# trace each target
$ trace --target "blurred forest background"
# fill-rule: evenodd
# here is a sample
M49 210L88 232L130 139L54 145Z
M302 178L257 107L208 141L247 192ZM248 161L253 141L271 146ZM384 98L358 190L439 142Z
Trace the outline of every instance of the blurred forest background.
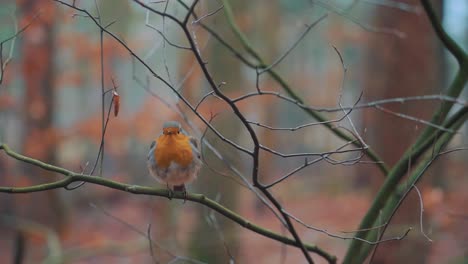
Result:
M52 0L2 0L0 4L0 41L8 39L27 25L16 37L2 44L2 66L0 90L0 141L21 154L77 172L89 173L97 160L102 136L102 121L110 106L112 95L101 91L115 88L120 96L119 116L110 115L104 142L102 176L115 181L164 188L149 176L146 166L146 155L152 140L159 134L163 121L178 120L193 135L200 139L207 127L169 88L155 78L114 39L103 33L102 43L99 27L81 12ZM294 44L299 43L274 68L304 100L305 105L320 108L339 108L339 102L348 107L382 99L442 94L453 79L458 65L437 37L419 0L306 1L230 1L235 21L267 64L272 63ZM175 263L228 263L231 258L237 263L306 263L300 250L260 236L199 204L153 196L137 195L87 183L73 191L61 189L27 194L0 194L0 258L2 263L12 263L18 248L24 249L25 263L100 263ZM421 233L421 202L416 192L412 191L399 209L383 237L401 237L410 226L414 229L403 239L380 244L372 263L466 263L468 259L468 203L467 150L441 156L418 183L424 207ZM340 232L356 230L385 178L375 163L338 164L322 161L307 167L270 189L288 212L308 224L344 236L353 235ZM194 106L211 90L192 53L171 45L188 46L177 25L146 10L132 1L78 0L75 5L99 17L99 22L126 44ZM254 223L286 235L287 231L273 215L227 166L232 166L248 177L252 167L252 160L209 131L203 138L222 154L223 162L204 145L205 164L198 180L188 187L189 192L205 194ZM349 116L364 140L389 167L393 166L426 126L421 120L429 121L441 100L415 100L353 110ZM245 65L197 23L188 22L210 72L224 93L232 99L256 91L257 71ZM294 130L275 130L253 125L263 145L283 153L324 152L335 150L344 142L323 126L316 125ZM237 103L248 120L272 127L292 128L317 121L296 105L273 96L255 96ZM247 148L252 148L251 138L230 108L218 98L209 95L197 110L206 119L213 117L212 124L222 135ZM0 158L0 186L28 186L52 181L62 177L2 154ZM431 1L448 34L467 51L468 47L468 2L464 0ZM243 45L230 28L221 1L201 0L195 9L198 15L211 14L202 19L237 50ZM304 157L284 158L265 151L260 156L259 176L263 182L272 182L304 163ZM294 224L304 241L316 245L342 260L351 241L334 237ZM182 17L188 12L178 1L152 1L150 7ZM258 81L262 89L287 94L273 78L263 73ZM466 147L468 143L467 124L451 140L450 147ZM155 250L150 251L147 236L149 223ZM328 120L342 116L342 111L324 113ZM346 118L332 125L353 129ZM357 153L343 153L334 157L343 160L355 157ZM314 26L297 42L307 28L325 14L329 14ZM340 52L347 70L343 81L343 66L334 47ZM326 263L323 259L314 257L318 263ZM460 99L468 97L466 90Z

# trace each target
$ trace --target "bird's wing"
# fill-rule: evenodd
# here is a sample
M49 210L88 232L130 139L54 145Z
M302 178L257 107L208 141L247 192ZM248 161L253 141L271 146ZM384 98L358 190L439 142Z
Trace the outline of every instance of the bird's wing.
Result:
M189 136L189 141L191 145L192 149L193 152L196 153L197 156L200 160L201 156L200 151L198 147L199 145L199 143L197 139L193 137Z
M157 144L157 139L160 139L158 138L164 134L161 131L158 136L155 140L153 140L150 146L150 149L147 157L149 160L150 155L154 155L154 151L156 150Z
M198 140L196 138L189 136L189 140L190 142L193 146L194 147L198 149Z
M192 151L196 153L198 158L200 158L201 157L199 147L199 143L197 139L191 136L182 128L180 130L182 134L183 134L188 137L189 137L189 141L192 149Z
M154 152L157 146L157 142L155 140L153 141L152 142L150 146L150 149L148 153L147 157L148 161L152 156L153 154L154 156Z

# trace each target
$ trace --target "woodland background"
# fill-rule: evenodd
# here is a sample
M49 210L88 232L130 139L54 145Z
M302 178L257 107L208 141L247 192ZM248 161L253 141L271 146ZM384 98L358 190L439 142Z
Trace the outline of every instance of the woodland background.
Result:
M119 182L164 188L148 175L145 162L149 146L166 120L179 120L190 133L200 138L207 126L167 87L155 78L116 41L101 31L90 18L74 9L52 0L2 0L0 4L0 41L10 39L2 44L2 67L0 89L0 141L20 154L77 172L88 173L97 161L96 175ZM364 0L360 1L262 1L231 1L235 22L266 62L272 63L295 43L307 27L327 13L275 67L309 106L324 108L351 106L383 99L443 94L454 77L458 64L437 37L419 1ZM26 263L227 263L305 263L301 251L253 233L198 203L129 193L89 183L71 191L60 189L23 194L0 193L0 257L3 263L12 263L19 253ZM463 263L468 260L468 191L468 151L463 149L439 158L418 183L421 198L413 189L387 227L384 237L401 237L409 227L413 228L403 239L379 244L371 263ZM308 224L342 236L353 236L342 232L356 230L385 178L374 163L338 164L322 161L308 167L270 189L286 210ZM170 44L188 45L175 24L146 10L132 1L81 1L75 5L99 17L99 22L121 39L152 68L177 89L182 96L194 105L211 90L192 53L174 47ZM203 148L206 163L198 180L188 187L189 193L202 193L252 222L285 235L287 231L272 214L226 165L232 165L248 176L252 166L250 159L208 130L204 138L221 153L225 161L221 161L207 149ZM356 109L349 115L364 141L391 167L415 140L441 102L437 100L416 100L385 105L385 110L369 107ZM197 23L190 25L209 71L227 96L234 98L255 91L257 78L254 69L247 67ZM323 126L316 125L294 130L274 130L255 125L255 130L264 145L284 153L323 152L335 149L343 142ZM295 127L316 121L294 104L269 96L256 96L238 103L239 108L249 120L275 127ZM243 146L251 145L249 136L229 107L218 98L209 95L197 110L224 136ZM0 186L24 187L57 180L63 176L11 158L2 153L0 157ZM466 51L468 47L468 3L463 0L431 1L448 34ZM242 44L230 28L221 1L201 0L195 10L199 15L208 14L203 20L235 48L241 49ZM265 152L260 155L259 177L266 182L278 178L304 163L304 157L284 158ZM296 228L304 241L317 245L342 261L350 242L308 229L296 223ZM103 162L98 159L103 123L111 104L113 89L118 93L120 110L116 117L111 112L104 139ZM465 123L451 141L450 148L465 148L468 144L468 127ZM284 93L279 83L263 74L259 81L262 89ZM176 1L169 1L167 12L182 18L187 11ZM338 118L342 112L323 113L329 119ZM166 2L147 4L162 11ZM153 250L148 250L148 232L155 243ZM345 160L356 154L342 153L335 158ZM345 119L332 124L351 128ZM340 55L347 70L344 81ZM326 262L312 255L319 264ZM459 99L468 97L466 89Z

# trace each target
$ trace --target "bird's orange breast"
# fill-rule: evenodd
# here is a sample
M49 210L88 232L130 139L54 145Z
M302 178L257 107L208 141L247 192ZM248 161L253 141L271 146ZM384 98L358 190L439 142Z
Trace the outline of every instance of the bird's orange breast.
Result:
M157 146L154 154L156 163L160 168L166 168L170 166L171 162L174 162L184 167L189 166L193 159L193 155L192 150L190 143L189 137L184 135L180 133L181 134L171 134L167 135L163 134L157 140Z

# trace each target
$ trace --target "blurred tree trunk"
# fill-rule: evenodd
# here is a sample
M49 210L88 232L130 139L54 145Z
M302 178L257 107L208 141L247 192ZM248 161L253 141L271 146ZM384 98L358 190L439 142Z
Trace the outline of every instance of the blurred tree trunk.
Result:
M194 232L191 248L194 257L208 263L230 263L230 254L237 263L238 259L239 244L238 231L239 227L234 223L216 214L215 215L220 228L216 230L213 224L209 224L202 215ZM209 38L209 43L204 56L210 72L217 83L226 82L226 85L221 86L221 90L228 94L234 91L239 92L243 91L242 87L244 87L241 72L240 62L228 53L225 48L212 38ZM219 197L221 203L228 208L235 211L237 206L239 189L239 185L205 168L199 173L204 177L196 183L200 192L213 199ZM226 137L235 141L239 138L240 133L239 129L244 129L235 115L230 115L213 122L218 131ZM210 20L208 19L204 22L214 27L215 29L229 43L236 43L233 37L224 17L217 21L214 17ZM218 142L213 145L231 161L239 160L239 155L237 151L223 143L212 137L208 140ZM237 22L242 21L238 17L245 15L248 9L251 4L246 2L230 1ZM219 3L215 2L210 2L204 10L214 10L219 7ZM205 160L217 160L217 159L205 153ZM225 241L221 241L221 235L217 233L222 231ZM216 23L220 23L223 27L216 27ZM241 165L234 162L236 166ZM209 213L203 211L205 215Z
M436 37L434 32L425 13L417 14L389 8L379 8L375 13L375 17L372 25L379 27L388 27L405 33L405 38L369 33L366 67L365 71L367 75L364 81L365 95L368 101L387 98L413 96L438 93L442 88L442 62L443 58L440 41ZM407 120L375 110L364 111L363 125L368 128L367 137L367 143L375 149L389 166L393 166L412 143L425 126L421 124ZM427 256L429 243L421 236L417 235L409 237L398 243L386 243L379 245L373 263L424 263ZM419 203L416 195L410 195L391 222L392 230L404 230L405 225L419 226ZM392 111L406 114L422 119L428 120L438 105L433 102L410 102L412 103L386 105L382 106ZM379 188L383 180L382 174L374 170L370 174L368 170L360 180L370 182L375 191ZM435 10L442 11L442 1L433 1ZM419 6L419 0L407 0L407 4Z
M21 55L20 65L23 76L24 85L23 130L23 154L51 164L56 164L56 149L59 136L54 126L55 92L54 76L55 27L55 20L58 15L55 4L50 1L36 0L18 0L17 4L22 16L21 26L29 23L33 17L41 13L28 29L21 34L21 42L18 48ZM15 209L17 215L41 224L53 230L60 231L64 222L64 207L58 189L45 192L28 194L23 196L15 196ZM53 181L53 174L36 167L23 164L23 173L29 178L30 184L38 184Z

